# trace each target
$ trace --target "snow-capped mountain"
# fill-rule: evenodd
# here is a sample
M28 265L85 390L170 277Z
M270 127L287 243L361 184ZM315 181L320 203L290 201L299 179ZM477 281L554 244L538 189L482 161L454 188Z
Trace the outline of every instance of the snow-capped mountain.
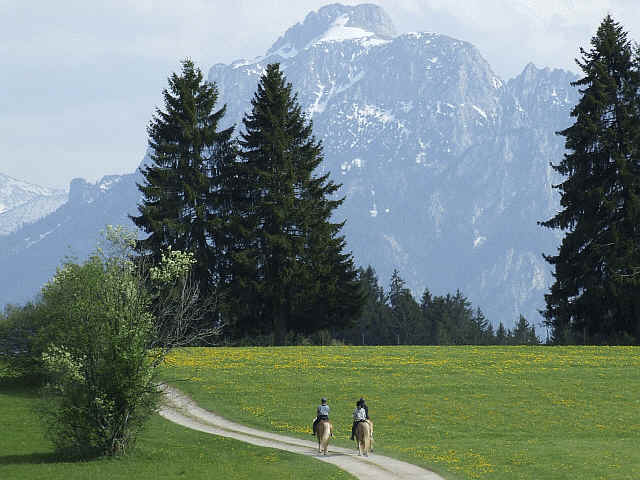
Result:
M24 225L35 221L54 211L67 200L67 192L60 190L47 188L21 181L0 173L0 236L9 234Z
M551 280L549 268L540 254L555 252L559 236L538 227L536 222L550 217L558 207L558 199L550 185L557 180L548 162L558 162L564 152L563 139L553 133L570 124L569 112L577 100L577 91L569 85L576 77L569 72L537 68L530 63L518 77L503 83L472 44L436 33L409 33L395 36L392 23L380 7L331 5L309 15L279 38L263 57L212 66L208 79L218 84L222 102L227 104L227 122L239 125L266 64L277 61L297 91L299 101L313 121L315 135L323 140L325 156L323 169L331 171L334 179L342 184L346 200L338 214L348 220L344 232L359 265L373 265L385 285L396 267L419 297L425 287L438 294L459 288L494 321L511 325L521 312L533 323L540 320L537 310L543 306L543 295Z
M553 134L570 124L569 112L578 99L576 90L568 84L576 78L569 72L527 66L516 78L503 82L472 44L435 33L396 34L389 16L376 5L330 5L312 13L284 33L262 57L212 66L208 78L218 84L221 102L227 104L226 123L241 126L242 115L248 110L260 75L268 63L278 62L298 93L298 100L313 121L314 134L323 141L325 158L322 170L331 172L346 199L337 216L348 219L343 231L359 265L373 265L382 283L387 284L393 268L397 268L418 297L426 286L437 295L459 289L495 323L501 321L510 327L522 312L531 322L538 322L543 296L551 281L549 268L540 253L554 253L560 237L537 226L536 222L551 217L558 207L558 198L550 185L558 181L548 162L558 162L564 151L562 138ZM54 213L0 240L0 269L19 277L22 265L43 264L37 276L27 268L21 275L30 281L7 289L5 276L0 277L0 303L28 299L52 273L70 243L79 257L94 249L98 231L111 222L130 225L126 213L135 213L138 196L133 173L102 189L108 179L96 185L73 182L68 203Z
M342 5L334 4L322 8L317 12L311 12L306 18L302 24L299 23L287 30L285 34L277 40L267 52L267 56L276 55L283 57L292 57L311 46L326 42L338 41L350 39L368 39L374 42L381 39L390 39L396 35L395 28L392 21L384 10L367 5L362 5L346 8Z
M22 303L32 298L46 281L50 279L65 258L83 259L97 247L101 231L105 230L105 225L126 225L134 228L127 215L135 213L139 195L136 183L142 181L142 176L135 174L106 176L94 185L81 179L75 179L71 182L67 202L54 211L35 222L24 226L16 232L0 237L0 306L9 303Z

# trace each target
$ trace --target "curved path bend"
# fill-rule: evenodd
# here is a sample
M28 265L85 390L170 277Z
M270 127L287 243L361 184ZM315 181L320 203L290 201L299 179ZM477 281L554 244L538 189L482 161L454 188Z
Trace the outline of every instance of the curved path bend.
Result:
M372 453L369 457L358 456L356 450L343 448L330 445L328 456L319 455L317 451L317 442L300 439L253 429L230 421L200 407L178 390L166 385L161 385L165 395L165 401L158 412L166 419L192 429L221 436L233 438L254 445L279 449L309 456L333 464L362 480L445 480L441 476L415 465Z

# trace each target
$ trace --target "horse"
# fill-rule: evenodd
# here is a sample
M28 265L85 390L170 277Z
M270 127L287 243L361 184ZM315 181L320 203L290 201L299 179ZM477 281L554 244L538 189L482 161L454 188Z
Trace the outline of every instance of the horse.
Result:
M371 447L372 425L369 421L362 421L357 424L355 434L358 447L359 456L360 455L368 456L369 451L371 451Z
M323 453L326 457L330 437L332 436L332 425L330 421L326 420L321 420L316 427L316 432L318 443L318 454Z

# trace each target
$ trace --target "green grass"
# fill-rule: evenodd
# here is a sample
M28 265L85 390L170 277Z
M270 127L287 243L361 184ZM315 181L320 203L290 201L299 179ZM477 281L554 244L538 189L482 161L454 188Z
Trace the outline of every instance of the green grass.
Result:
M0 378L0 480L29 479L55 480L84 479L98 480L107 479L244 479L294 479L317 478L343 480L354 478L331 465L303 456L277 450L248 445L235 440L218 437L187 429L167 421L158 416L153 418L131 454L123 458L73 462L63 461L56 457L50 444L44 437L37 409L39 401L35 388Z
M640 347L287 347L283 348L250 348L190 349L176 353L162 375L173 384L190 394L199 404L245 424L307 438L320 396L328 397L338 444L349 446L350 420L357 398L366 397L375 426L377 451L440 471L448 478L476 479L640 479Z

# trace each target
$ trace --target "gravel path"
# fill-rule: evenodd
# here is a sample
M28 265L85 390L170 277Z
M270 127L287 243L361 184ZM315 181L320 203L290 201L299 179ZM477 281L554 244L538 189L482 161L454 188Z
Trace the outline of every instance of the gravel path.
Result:
M195 430L232 438L256 445L284 450L309 456L335 465L362 480L445 480L441 476L417 466L373 453L368 457L357 456L357 449L347 449L330 445L328 456L317 454L317 442L300 439L253 429L230 421L201 408L179 390L163 385L166 400L160 410L160 414L166 419Z

